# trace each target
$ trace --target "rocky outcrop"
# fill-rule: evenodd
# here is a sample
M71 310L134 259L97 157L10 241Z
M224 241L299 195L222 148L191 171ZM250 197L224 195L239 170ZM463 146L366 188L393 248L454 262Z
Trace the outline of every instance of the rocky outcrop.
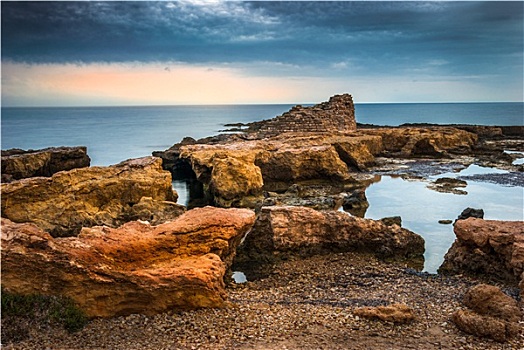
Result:
M388 128L366 129L360 130L361 133L369 135L379 135L382 139L383 147L383 155L387 156L407 158L418 157L430 157L439 158L449 156L449 153L471 153L472 147L477 143L478 139L477 135L460 129L449 127L408 128L407 128Z
M253 229L246 237L239 249L235 264L242 266L256 265L260 263L270 264L289 254L303 254L308 255L316 253L350 251L369 252L385 258L421 258L424 251L424 240L419 235L395 225L389 226L379 221L354 217L346 213L338 211L317 211L308 207L277 206L273 207L263 207L259 213Z
M516 300L503 293L499 288L491 285L480 284L469 289L464 296L464 304L470 310L459 310L454 313L452 318L458 328L467 333L482 337L488 337L500 342L503 342L517 335L520 327L518 323L522 317L522 313L517 304Z
M356 131L356 124L353 100L351 95L346 94L332 96L328 101L309 107L304 107L300 105L295 106L287 112L272 119L249 124L248 132L256 132L261 137L270 137L279 135L286 132L314 132L312 133L327 132Z
M408 306L404 304L393 304L387 306L367 307L363 307L355 309L352 313L356 316L362 317L370 319L377 319L386 322L392 322L401 324L408 323L415 320L414 310Z
M96 225L105 225L115 227L133 219L150 220L155 223L174 218L183 213L184 207L169 202L176 202L177 196L172 187L170 173L162 169L160 159L151 157L125 161L117 165L106 167L95 167L75 169L69 171L59 172L48 178L42 177L23 179L2 185L1 207L2 216L16 222L29 222L35 224L53 236L68 236L78 234L81 228Z
M438 271L444 273L461 273L465 272L482 275L495 279L501 279L507 282L516 284L521 281L524 270L524 226L522 221L506 221L486 220L475 218L469 218L464 220L460 220L455 223L454 230L457 238L445 256L445 261ZM522 288L520 294L524 296Z
M233 206L245 206L252 207L261 202L262 191L285 192L291 185L305 181L343 182L352 180L352 174L367 170L375 164L375 156L394 157L430 157L435 158L448 157L455 153L461 154L470 152L477 141L478 135L452 127L412 127L357 129L351 95L336 95L328 101L312 107L297 106L282 115L272 119L249 124L247 129L241 129L239 134L229 134L198 140L187 138L165 151L153 153L163 159L164 168L170 170L176 178L196 179L203 184L204 189L213 204L226 207Z
M71 298L91 317L108 317L135 313L152 314L172 309L184 309L225 306L226 296L223 278L234 256L236 247L254 222L255 216L252 211L243 209L222 209L207 207L189 211L173 221L156 226L136 221L127 223L118 228L101 227L83 228L78 237L54 238L33 224L18 224L2 218L2 287L11 293L24 294L60 295Z
M233 206L252 206L261 199L262 191L284 191L296 182L312 180L337 181L351 180L350 169L364 169L374 161L373 155L381 150L381 138L373 136L358 136L349 134L327 135L290 134L270 139L238 141L224 144L203 144L185 145L180 147L178 164L185 162L195 175L196 179L204 184L204 188L214 200L214 204L226 207Z
M55 148L49 148L38 150L28 150L14 149L2 151L1 164L2 182L8 182L19 179L40 176L50 177L56 172L86 167L90 166L90 159L87 153L87 147L57 147Z

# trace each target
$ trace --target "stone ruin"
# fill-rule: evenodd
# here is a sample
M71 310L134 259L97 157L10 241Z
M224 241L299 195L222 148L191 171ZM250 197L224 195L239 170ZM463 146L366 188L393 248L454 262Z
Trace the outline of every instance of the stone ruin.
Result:
M287 112L272 119L256 122L249 124L248 132L256 132L262 137L269 137L278 135L287 132L312 132L316 133L329 132L347 132L356 131L356 124L353 99L350 94L334 95L328 101L309 107L304 107L300 105L294 106Z

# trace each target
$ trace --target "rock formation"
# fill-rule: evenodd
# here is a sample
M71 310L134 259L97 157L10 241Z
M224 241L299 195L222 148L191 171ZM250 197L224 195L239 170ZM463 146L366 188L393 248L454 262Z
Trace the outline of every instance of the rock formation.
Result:
M40 176L48 177L60 171L86 167L90 166L90 159L87 153L86 147L58 147L39 150L28 150L14 149L2 151L1 164L2 182L8 182L19 179Z
M292 185L305 181L348 182L352 180L352 174L367 170L374 165L376 156L393 157L448 157L453 153L469 153L478 139L475 134L451 127L386 128L356 129L353 101L350 95L336 95L328 101L312 107L297 106L282 115L272 119L253 123L240 134L229 134L197 140L186 138L166 151L152 153L163 159L164 168L171 171L175 177L195 179L202 183L204 191L214 204L225 207L234 206L253 207L261 201L262 191L284 192Z
M308 207L277 206L273 207L263 207L259 213L253 229L246 237L239 249L235 263L241 266L245 266L244 271L251 269L251 264L256 271L258 264L270 264L289 254L312 254L326 252L356 251L373 253L384 258L403 258L421 259L424 252L424 240L419 235L395 225L389 226L379 221L354 217L346 213L338 211L317 211Z
M372 319L376 319L387 322L391 322L403 324L404 323L408 323L414 320L415 316L412 308L404 304L393 304L387 306L367 307L363 307L355 309L352 313L356 316Z
M516 335L520 327L518 323L522 317L522 313L517 304L516 300L503 293L498 287L482 284L469 288L464 297L464 303L470 310L459 310L454 313L452 318L458 328L468 333L483 337L488 337L500 342L503 342Z
M509 283L517 284L522 278L524 271L524 226L522 221L506 221L486 220L475 218L469 218L464 220L459 220L455 223L454 230L457 238L445 256L445 260L438 272L445 273L461 273L466 272L485 275L487 278L500 279ZM521 288L521 296L524 292Z
M251 123L247 131L259 133L259 137L270 137L279 135L286 132L311 132L315 133L332 132L344 132L356 130L356 124L353 100L351 95L346 94L332 96L328 101L309 107L304 107L300 105L295 106L289 111L272 119L258 122Z
M177 195L172 188L170 173L162 169L160 159L151 157L125 161L115 166L82 168L55 173L52 177L35 177L2 184L1 210L2 216L16 222L29 222L35 224L53 236L66 236L78 234L80 228L97 225L118 226L130 220L149 220L155 223L176 217L185 211L183 206L165 202L176 202Z
M18 224L2 218L2 287L12 293L27 294L61 295L72 298L90 317L108 317L135 313L152 314L171 309L182 309L223 306L226 299L223 277L235 254L235 250L241 239L253 224L255 216L252 211L244 209L223 209L208 207L189 211L173 221L156 226L136 221L127 223L118 228L101 227L83 228L78 237L54 238L33 224Z
M326 135L299 134L295 135L285 135L265 140L248 140L215 144L197 144L180 146L178 156L178 164L185 162L213 199L215 204L226 207L231 206L253 206L256 201L261 199L262 191L285 191L294 183L308 180L341 181L351 180L350 169L364 169L373 162L375 154L381 150L381 139L375 136L337 135Z
M448 157L450 152L457 153L470 153L473 145L477 143L478 139L477 135L466 131L450 127L407 128L407 127L389 128L366 129L360 130L361 133L371 135L377 135L381 137L384 148L382 152L384 156L409 158L416 157L431 157L435 158Z

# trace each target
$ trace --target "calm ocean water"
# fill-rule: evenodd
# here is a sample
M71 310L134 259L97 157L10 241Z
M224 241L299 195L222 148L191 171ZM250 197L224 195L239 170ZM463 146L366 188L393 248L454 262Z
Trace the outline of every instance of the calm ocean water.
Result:
M92 165L107 165L114 164L126 159L150 155L152 151L166 149L186 136L198 138L214 135L227 123L250 122L274 117L290 109L292 105L221 105L213 106L117 107L51 108L2 108L1 123L1 149L15 148L34 149L56 146L70 146L83 145L88 147L88 153L92 159ZM356 117L358 122L386 125L397 125L405 123L458 123L492 125L523 125L524 103L451 103L449 104L356 104Z
M92 165L108 165L117 163L126 159L151 155L152 151L166 149L186 136L198 138L214 135L228 123L245 123L274 117L290 109L292 105L223 105L215 106L116 107L52 108L1 108L1 148L37 149L54 146L87 146ZM523 187L508 187L478 182L468 182L468 196L434 192L426 188L427 183L408 181L383 175L380 182L374 184L365 192L371 205L365 216L377 219L387 216L400 215L403 219L403 226L422 235L426 241L426 271L435 272L454 238L451 225L438 225L439 219L455 219L466 206L484 208L488 219L523 220ZM524 103L453 103L449 104L356 104L356 117L358 122L393 126L405 123L473 124L490 125L524 125ZM179 200L183 205L186 200L185 184L179 182L173 184L181 196ZM484 172L495 171L477 168L472 170Z

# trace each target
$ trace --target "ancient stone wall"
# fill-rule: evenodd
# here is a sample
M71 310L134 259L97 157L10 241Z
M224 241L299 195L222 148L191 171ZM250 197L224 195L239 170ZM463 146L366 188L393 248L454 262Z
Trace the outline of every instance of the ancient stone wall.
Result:
M253 123L250 126L249 131L258 132L261 137L271 137L286 132L311 132L354 131L356 130L356 124L352 96L348 94L332 96L329 101L321 103L311 107L304 107L300 105L295 106L287 112L272 119Z

